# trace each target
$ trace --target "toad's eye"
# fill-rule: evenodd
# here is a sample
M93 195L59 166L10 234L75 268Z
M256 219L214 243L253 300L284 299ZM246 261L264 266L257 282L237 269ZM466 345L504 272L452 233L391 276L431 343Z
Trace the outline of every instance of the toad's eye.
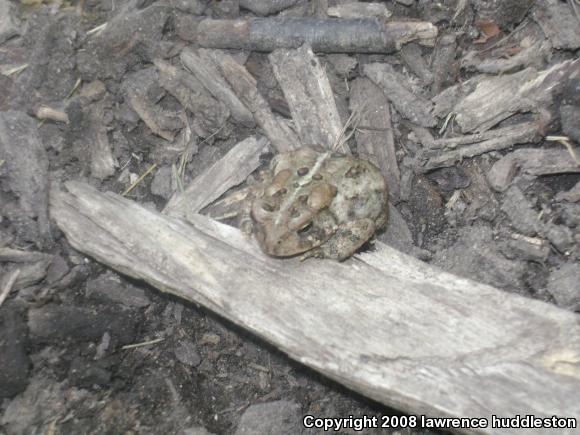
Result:
M307 232L311 229L313 225L313 221L309 221L299 229L297 230L298 234L303 234Z
M302 167L297 170L297 174L300 176L304 176L305 175L309 172L309 168L307 167Z

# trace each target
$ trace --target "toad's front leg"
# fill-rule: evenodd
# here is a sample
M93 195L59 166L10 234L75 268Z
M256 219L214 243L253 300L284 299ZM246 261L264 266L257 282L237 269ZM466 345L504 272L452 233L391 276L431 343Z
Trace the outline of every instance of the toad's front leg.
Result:
M322 245L312 250L305 253L301 258L303 260L310 257L323 258L329 258L339 261L343 261L351 256L367 241L375 234L376 226L372 219L365 218L363 219L355 220L338 226L336 233L327 241Z

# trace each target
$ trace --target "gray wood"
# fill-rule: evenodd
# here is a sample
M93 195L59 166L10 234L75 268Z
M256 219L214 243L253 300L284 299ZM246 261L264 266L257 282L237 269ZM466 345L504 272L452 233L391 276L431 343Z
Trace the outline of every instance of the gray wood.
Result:
M390 53L399 50L402 45L414 41L422 45L433 46L438 30L434 24L428 22L412 21L388 21L376 18L354 19L341 19L306 17L269 17L265 18L213 19L202 19L197 26L197 43L203 48L226 48L268 52L281 48L297 48L304 44L309 44L315 52L338 53ZM323 8L326 15L327 8Z
M297 49L291 50L281 49L273 52L268 56L275 75L282 89L289 106L298 133L303 144L317 144L329 149L333 146L340 136L342 125L328 77L319 60L314 54L309 46L305 45ZM348 153L348 148L344 143L338 149L344 153Z
M497 77L481 78L476 78L477 84L472 92L460 99L453 109L456 114L455 120L460 127L462 132L480 132L485 131L493 127L503 120L517 113L536 112L551 102L552 94L567 81L567 77L580 73L580 59L573 60L568 60L554 65L546 70L538 71L531 67L516 73ZM465 86L473 86L468 82Z
M365 75L382 89L393 106L401 116L415 123L425 127L434 127L437 121L431 113L432 103L425 98L410 91L404 84L407 80L400 74L395 71L390 65L383 63L373 63L364 65L363 70Z
M540 126L537 122L527 122L503 128L495 132L490 131L489 134L480 134L464 136L448 140L448 144L452 149L448 150L430 149L425 149L418 157L418 163L415 167L416 172L424 173L437 168L446 167L450 167L466 158L472 157L493 151L497 151L509 148L516 144L530 143L539 141L541 139ZM443 145L442 141L433 141L431 145ZM468 144L457 148L453 148L463 142ZM496 134L500 132L504 135Z
M235 120L248 127L252 127L255 125L252 113L245 107L228 85L224 78L220 74L212 58L210 51L201 49L196 52L186 48L181 53L180 58L182 62L206 88L214 97L224 103L230 110L232 116Z
M544 149L522 148L504 156L494 164L488 173L487 178L491 187L497 191L503 191L507 189L514 178L518 173L525 174L529 177L533 177L545 175L572 173L580 173L580 165L572 157L567 149Z
M299 139L295 132L288 126L284 120L274 115L267 102L258 90L256 81L244 66L238 64L231 56L213 51L211 55L222 75L228 82L237 96L252 113L256 122L262 129L277 151L281 153L286 152L301 146Z
M73 247L127 275L143 280L160 289L204 306L273 344L296 360L369 397L406 412L436 416L483 417L524 415L574 417L580 416L580 323L577 315L539 301L528 299L448 274L385 246L375 253L362 255L343 263L321 260L298 261L268 258L236 230L201 216L193 216L191 224L146 209L127 199L111 193L102 193L84 183L68 182L68 192L52 191L51 214ZM491 434L522 433L518 430L486 428L477 432ZM560 434L577 432L573 430L558 430ZM538 429L533 433L555 433Z
M18 229L19 235L24 240L36 240L39 247L49 247L53 243L48 216L49 159L38 131L37 121L29 116L24 112L11 110L0 112L0 180L0 189L4 192L13 194L14 202L9 201L10 196L4 194L0 207L0 215L8 216L9 209L12 215L11 220L17 218L13 223Z
M218 198L229 189L243 182L260 164L259 159L260 153L264 151L268 142L265 138L256 139L255 137L250 137L240 142L223 157L213 165L207 169L192 182L185 191L176 193L170 200L163 211L168 214L182 216L189 220L189 216L196 214L206 206Z
M89 111L90 126L88 142L91 144L86 148L90 149L91 157L90 167L92 176L100 180L103 180L110 177L115 174L115 169L119 166L117 160L113 154L108 138L106 125L103 124L104 112L104 100L93 104Z
M358 111L360 116L355 135L359 155L377 165L380 169L387 182L391 201L398 202L400 195L400 174L397 159L390 112L389 101L379 87L366 78L362 77L354 80L350 88L349 102L351 111Z

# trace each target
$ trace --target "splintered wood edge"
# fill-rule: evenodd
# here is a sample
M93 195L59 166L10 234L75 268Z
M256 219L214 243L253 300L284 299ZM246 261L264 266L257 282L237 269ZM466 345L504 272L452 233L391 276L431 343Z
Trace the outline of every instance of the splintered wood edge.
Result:
M294 359L367 396L408 413L452 417L480 417L526 415L572 417L580 415L580 327L578 316L545 303L511 294L446 273L387 247L373 255L365 254L345 262L280 260L267 257L236 230L198 215L192 225L143 208L129 200L110 193L104 194L85 184L69 181L66 192L51 191L51 215L76 249L125 274L143 280L160 289L206 307L273 344ZM503 434L517 431L487 427L477 433Z
M259 157L268 145L268 140L261 138L250 137L235 145L228 153L192 181L185 191L176 193L169 201L164 212L173 216L180 216L187 217L198 212L218 198L229 189L242 183L259 165Z
M306 44L297 49L279 49L271 53L268 57L276 78L282 89L303 144L317 144L329 149L338 141L342 128L342 124L328 77L318 58L309 46ZM343 143L339 150L344 153L349 153L348 147Z

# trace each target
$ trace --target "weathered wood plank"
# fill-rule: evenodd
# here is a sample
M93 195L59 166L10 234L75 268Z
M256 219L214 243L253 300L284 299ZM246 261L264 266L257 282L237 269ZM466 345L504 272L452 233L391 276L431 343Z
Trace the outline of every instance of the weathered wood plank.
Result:
M483 417L524 415L574 417L580 416L580 324L578 316L545 303L511 294L446 273L387 247L374 254L363 254L344 263L320 260L300 261L268 258L236 230L198 215L192 218L193 225L146 209L125 198L110 193L104 194L85 184L67 183L68 192L52 191L51 213L73 247L130 276L144 280L161 290L205 306L275 345L294 359L355 390L385 404L410 413L436 416ZM519 433L518 430L487 428L476 432L494 434ZM555 433L537 428L534 433ZM576 433L572 429L557 433Z
M276 77L287 101L300 138L303 144L317 144L330 149L339 138L342 129L342 125L329 80L318 58L314 54L309 46L305 45L295 50L280 49L273 52L268 56ZM339 144L338 149L344 153L350 153L346 144Z
M268 141L263 137L258 139L252 136L240 142L222 158L213 165L208 168L189 185L185 191L176 193L170 200L164 209L165 213L191 220L189 216L194 215L219 197L229 189L242 183L259 165L259 155L266 148Z
M262 129L277 151L281 153L290 151L301 146L298 136L294 132L282 118L275 116L267 102L258 90L256 81L244 66L240 65L230 56L226 54L220 54L216 51L207 52L218 67L222 75L227 81L237 96L253 115L256 122Z
M252 114L237 97L227 84L226 80L222 77L211 56L211 51L207 50L201 49L196 52L190 49L186 48L180 53L180 58L182 62L196 77L214 97L229 107L232 116L235 120L248 127L254 127L255 123Z

